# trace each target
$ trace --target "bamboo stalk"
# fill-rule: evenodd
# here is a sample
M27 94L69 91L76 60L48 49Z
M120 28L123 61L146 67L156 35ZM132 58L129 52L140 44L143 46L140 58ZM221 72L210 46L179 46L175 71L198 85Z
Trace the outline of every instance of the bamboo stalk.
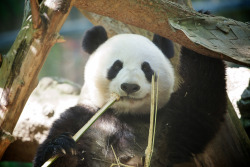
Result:
M147 147L145 151L145 160L144 167L149 167L150 165L151 160L153 152L154 145L154 141L156 128L156 122L157 110L158 92L158 81L156 87L156 92L155 89L155 73L152 77L151 94L151 101L150 118L150 125L148 139L148 143Z
M118 95L114 93L112 93L111 96L110 100L91 118L73 137L73 138L75 141L79 141L78 140L84 133L98 118L112 105L117 101L120 99L119 95ZM55 156L51 158L45 162L42 166L43 167L47 167L51 165L59 156Z
M158 102L158 83L156 80L156 87L155 102L154 100L155 104L154 117L154 127L153 131L154 129L153 133L152 144L152 148L150 160L151 160L152 154L153 154L154 146L155 139L156 125L157 116Z

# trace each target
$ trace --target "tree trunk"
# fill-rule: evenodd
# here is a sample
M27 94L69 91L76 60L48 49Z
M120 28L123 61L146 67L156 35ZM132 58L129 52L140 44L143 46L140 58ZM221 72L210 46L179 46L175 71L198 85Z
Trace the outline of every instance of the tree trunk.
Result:
M22 27L14 43L8 53L3 57L3 61L0 70L0 117L1 135L6 137L1 137L0 144L1 148L0 157L1 158L5 150L12 141L10 134L12 133L25 104L31 93L38 83L38 79L37 77L42 66L51 48L56 42L60 42L61 38L59 32L73 5L74 0L66 0L62 2L61 1L47 0L40 5L40 12L35 0L33 4L32 12L33 18L30 13L24 20ZM37 21L32 23L32 19ZM34 8L35 5L38 8Z
M143 35L151 40L153 39L153 33L144 29L133 26L114 19L113 18L100 15L96 14L97 13L88 12L80 8L78 8L80 11L92 24L97 25L102 25L105 29L107 32L109 37L111 37L117 34L126 33L131 33ZM192 7L191 2L191 0L171 0L169 1L175 2L179 3L177 4L185 5L191 8Z

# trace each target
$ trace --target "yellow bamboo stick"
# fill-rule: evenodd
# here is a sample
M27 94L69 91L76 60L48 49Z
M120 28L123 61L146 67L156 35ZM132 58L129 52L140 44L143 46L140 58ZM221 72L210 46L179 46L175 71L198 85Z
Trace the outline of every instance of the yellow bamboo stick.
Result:
M151 160L153 152L154 145L154 141L156 125L157 108L158 94L158 81L156 87L156 93L155 90L155 73L152 77L151 94L151 100L150 117L150 123L148 139L148 143L147 147L145 151L145 160L144 167L149 167L150 165Z
M120 97L120 96L114 93L112 93L111 96L110 100L91 118L73 137L73 138L75 141L79 141L78 140L84 133L98 118L112 105L121 98ZM51 165L58 157L59 156L55 156L51 158L45 162L42 166L43 167L47 167Z

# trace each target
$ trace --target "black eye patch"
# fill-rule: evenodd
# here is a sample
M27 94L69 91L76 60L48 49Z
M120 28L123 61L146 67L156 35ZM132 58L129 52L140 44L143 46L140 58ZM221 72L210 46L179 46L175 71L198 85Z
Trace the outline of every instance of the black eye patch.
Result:
M123 64L120 60L116 60L113 64L108 70L107 77L107 79L111 80L115 78L120 70L123 68Z
M152 75L154 74L154 72L151 67L149 63L147 62L143 62L141 66L141 68L145 75L146 78L150 83L152 79Z

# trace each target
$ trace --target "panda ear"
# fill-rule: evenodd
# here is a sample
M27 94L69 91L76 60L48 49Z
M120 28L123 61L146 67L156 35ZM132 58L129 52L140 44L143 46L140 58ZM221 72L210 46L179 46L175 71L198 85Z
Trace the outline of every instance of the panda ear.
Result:
M153 38L153 43L163 52L166 57L170 59L170 58L174 57L174 46L172 41L168 39L163 37L156 34L155 34Z
M106 30L101 26L96 26L92 28L85 32L85 35L84 35L82 44L83 50L90 54L91 54L103 43L108 39Z

